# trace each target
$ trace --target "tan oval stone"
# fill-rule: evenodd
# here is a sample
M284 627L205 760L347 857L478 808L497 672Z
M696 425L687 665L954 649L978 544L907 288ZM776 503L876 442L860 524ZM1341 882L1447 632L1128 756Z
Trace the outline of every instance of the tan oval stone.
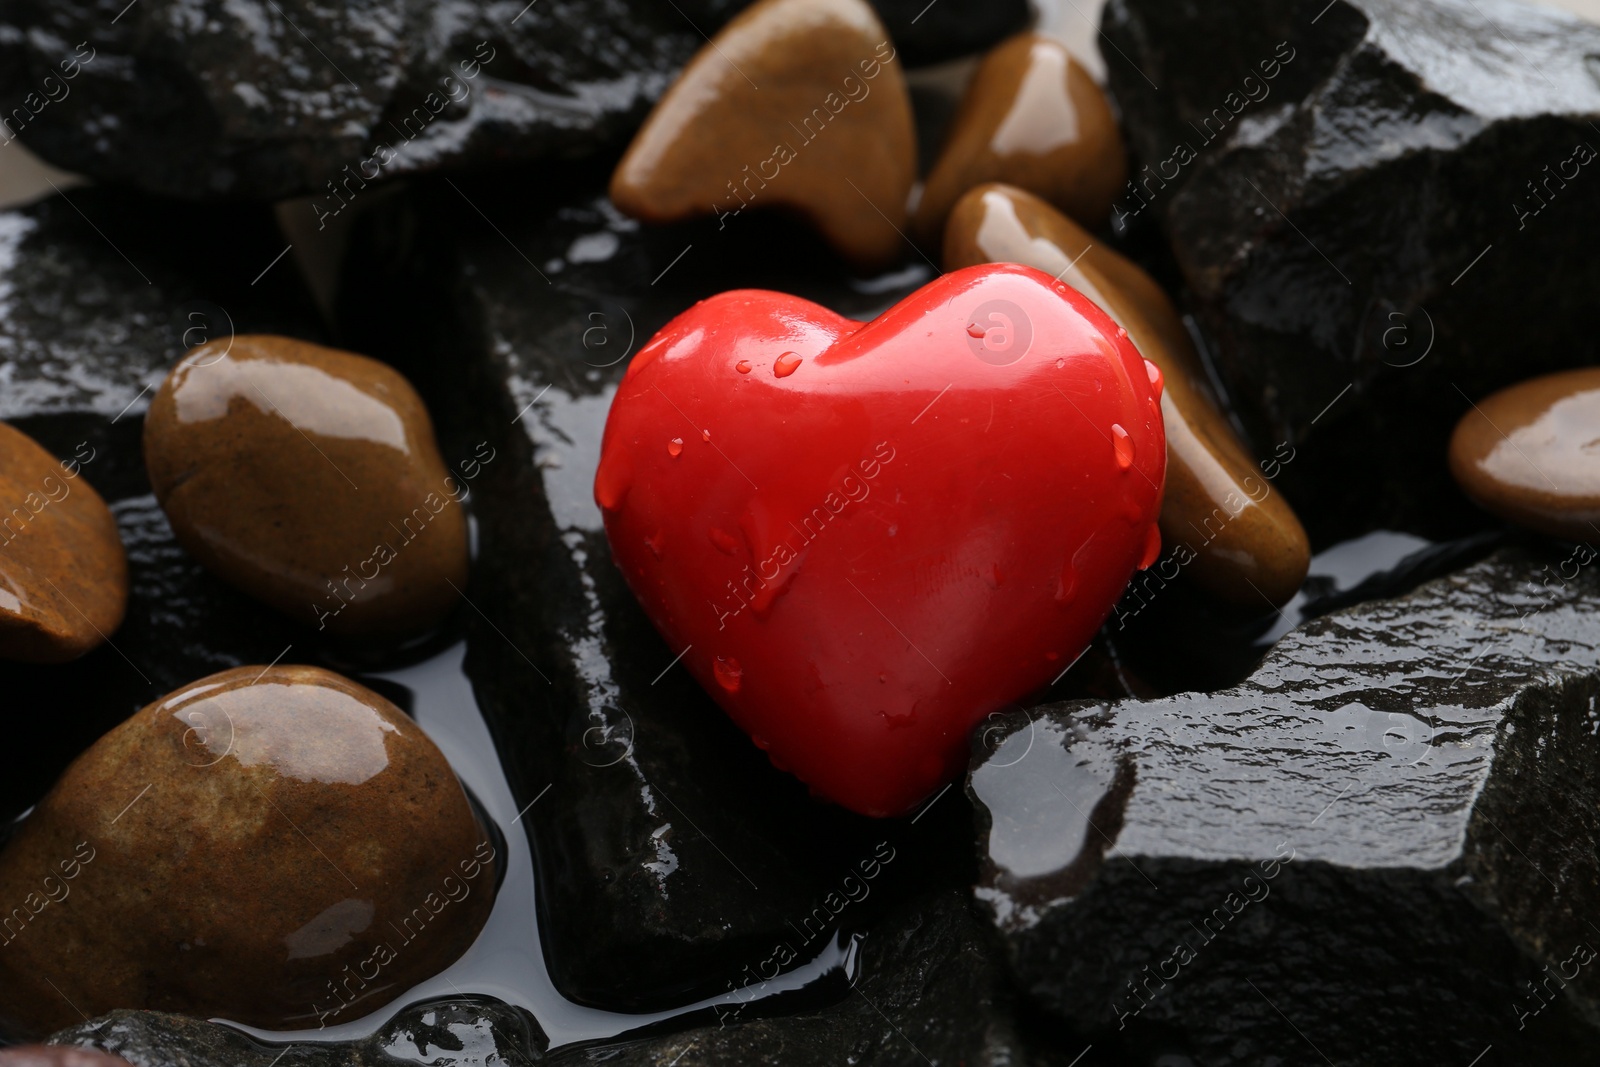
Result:
M158 390L146 419L143 450L152 485L182 546L216 574L300 622L346 636L394 637L421 632L439 622L459 598L469 567L467 525L460 501L467 489L445 469L424 404L408 381L392 368L366 357L280 336L243 336L198 347L181 360Z
M133 1067L127 1061L120 1057L99 1051L73 1046L29 1045L0 1050L0 1067Z
M330 671L301 666L251 667L214 674L157 700L100 739L70 766L0 855L0 1014L21 1034L43 1034L120 1007L223 1017L264 1028L299 1029L354 1020L450 964L471 945L488 914L495 888L494 851L446 759L418 727L384 698Z
M1485 509L1518 524L1563 538L1586 541L1600 539L1600 366L1545 375L1511 386L1477 402L1460 420L1448 446L1451 473L1469 497Z
M59 461L26 434L0 422L0 658L51 663L70 661L101 643L121 625L128 596L127 562L114 516L83 475L82 464L94 458L94 449L86 444L65 461Z
M1160 369L1165 381L1161 404L1168 445L1167 476L1159 525L1165 546L1188 545L1194 559L1182 564L1198 585L1213 595L1246 608L1262 608L1263 599L1280 606L1297 592L1310 566L1310 544L1297 516L1241 444L1211 395L1189 335L1170 300L1153 279L1036 196L1007 186L990 183L967 192L953 210L945 233L944 262L947 270L987 262L1016 262L1040 269L1084 293L1125 329L1140 352Z
M937 244L952 206L968 189L985 182L1003 182L1036 194L1086 226L1097 227L1107 219L1114 197L1126 178L1125 149L1115 116L1103 91L1062 43L1043 34L1025 33L997 45L977 68L953 119L939 158L928 176L915 217L916 232L928 243Z
M915 174L915 138L909 94L893 43L866 0L761 0L734 18L694 57L639 130L612 176L609 195L621 211L650 223L664 223L715 213L726 226L746 208L786 207L804 215L840 254L864 269L883 266L903 255L906 202Z

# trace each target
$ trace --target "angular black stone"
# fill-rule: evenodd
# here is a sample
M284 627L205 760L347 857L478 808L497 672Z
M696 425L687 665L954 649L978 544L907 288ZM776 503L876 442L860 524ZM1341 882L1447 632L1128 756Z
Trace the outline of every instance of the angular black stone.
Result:
M18 136L51 163L103 180L176 196L272 199L313 192L329 212L362 193L367 182L405 172L479 166L507 159L560 158L622 144L684 63L739 5L725 0L681 0L676 5L615 0L497 0L479 5L429 0L356 0L331 4L270 0L196 6L177 0L68 0L3 0L0 4L0 112L9 124L0 139Z
M1600 27L1562 12L1500 0L1235 0L1204 4L1111 0L1102 17L1109 80L1141 167L1115 204L1126 223L1157 215L1168 235L1223 382L1262 456L1286 442L1299 453L1279 483L1320 546L1382 526L1444 539L1484 523L1446 477L1445 446L1454 421L1485 393L1542 372L1595 362L1600 355L1600 265L1588 239L1600 226L1600 66Z
M670 318L705 296L727 289L758 286L800 293L845 313L868 318L932 276L930 267L854 282L799 223L754 213L682 228L647 229L617 215L600 194L604 173L588 173L559 188L531 188L528 180L440 183L385 204L354 234L340 317L352 347L398 361L428 399L447 454L469 454L485 440L497 453L473 487L481 550L471 586L467 667L520 804L536 857L544 948L556 985L571 999L620 1011L667 1009L740 986L780 940L791 944L796 965L819 954L839 924L856 930L920 863L966 863L957 849L910 849L905 842L945 817L942 808L918 825L865 820L809 798L803 786L774 768L689 676L646 619L611 560L591 488L604 418L628 357ZM881 841L908 857L886 867L872 900L835 920L821 906Z
M1209 1065L1297 1062L1467 1064L1492 1044L1497 1063L1589 1063L1600 1022L1600 796L1596 795L1600 682L1600 580L1592 547L1561 556L1510 549L1395 600L1372 602L1315 619L1281 639L1252 677L1234 689L1141 702L1055 704L996 726L978 739L969 790L978 807L984 871L977 894L1006 938L1020 988L1083 1035L1140 1053L1177 1052Z
M17 710L10 750L28 755L9 760L0 793L0 819L9 819L33 804L69 762L102 733L163 693L207 674L247 662L269 662L300 632L205 572L177 545L147 483L141 452L142 418L154 390L190 344L250 332L285 332L317 341L322 327L292 265L283 262L250 284L284 247L268 210L174 204L102 189L77 189L25 209L0 213L0 416L60 457L84 456L81 475L115 512L129 558L131 590L127 618L109 641L69 667L0 663L0 687Z
M1024 0L940 0L936 4L923 0L870 0L888 31L902 61L910 66L930 64L985 50L1010 35L1026 28L1031 18L1030 5Z

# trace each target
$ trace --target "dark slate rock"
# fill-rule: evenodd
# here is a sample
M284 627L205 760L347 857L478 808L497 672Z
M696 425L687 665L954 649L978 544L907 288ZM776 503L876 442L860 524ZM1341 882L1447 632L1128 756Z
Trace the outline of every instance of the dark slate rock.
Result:
M346 1044L318 1044L313 1041L276 1045L261 1043L229 1027L186 1016L154 1012L116 1011L51 1036L49 1044L89 1047L118 1054L137 1067L389 1067L399 1064L424 1064L430 1067L524 1067L541 1061L546 1039L535 1021L525 1013L490 999L466 999L412 1006L365 1040Z
M1600 930L1593 925L1600 882L1600 804L1593 769L1599 759L1600 625L1595 551L1583 545L1571 555L1539 557L1511 548L1396 600L1370 602L1310 621L1281 640L1250 679L1230 690L1143 702L1055 704L997 726L979 738L969 789L978 806L984 873L977 893L1007 941L1019 986L1079 1032L1139 1051L1174 1050L1208 1065L1333 1061L1341 1064L1470 1063L1492 1044L1496 1063L1589 1063L1600 1019Z
M1026 0L939 0L935 4L925 0L871 0L890 35L903 62L910 66L926 65L982 51L1028 26L1033 12Z
M178 196L272 199L313 192L329 213L363 192L367 183L410 171L473 167L506 159L553 159L622 145L683 64L739 5L723 0L663 4L608 0L498 0L480 5L431 0L361 0L326 5L297 0L193 4L178 0L68 0L0 1L0 106L11 132L52 163L102 180Z
M1299 453L1279 482L1320 546L1382 525L1446 539L1483 522L1446 476L1445 445L1455 419L1485 393L1535 374L1595 362L1600 355L1600 265L1587 239L1600 225L1600 162L1583 162L1600 152L1600 27L1564 13L1503 0L1237 0L1206 4L1111 0L1102 17L1108 77L1142 168L1116 204L1128 223L1156 215L1165 228L1223 381L1262 456L1285 444Z
M467 666L520 804L537 860L543 944L556 985L572 999L616 1010L661 1010L724 992L787 941L798 965L821 954L837 926L859 929L921 863L962 863L960 854L905 843L945 817L944 807L918 825L872 822L812 800L797 781L777 771L683 670L642 613L612 562L591 488L604 418L628 357L671 317L711 293L748 285L811 295L845 313L869 317L931 276L931 267L855 283L797 222L753 215L671 229L644 229L616 214L600 196L604 173L574 176L570 188L530 188L529 179L436 185L382 206L354 236L341 316L350 346L398 359L429 400L448 455L467 454L486 440L497 454L474 485L481 554L472 582ZM822 905L882 842L904 857L882 869L871 899L834 919Z
M68 667L0 663L0 685L19 712L12 743L26 749L29 758L11 762L0 791L0 819L8 819L33 804L71 759L108 729L151 700L195 678L248 661L268 662L296 638L290 627L200 569L177 545L145 478L141 449L142 417L152 393L188 345L237 333L274 330L318 340L320 327L291 263L282 262L250 284L284 247L267 210L198 208L97 189L78 189L26 209L0 213L0 416L61 457L83 457L81 476L107 500L116 516L129 557L131 592L127 617L111 641Z

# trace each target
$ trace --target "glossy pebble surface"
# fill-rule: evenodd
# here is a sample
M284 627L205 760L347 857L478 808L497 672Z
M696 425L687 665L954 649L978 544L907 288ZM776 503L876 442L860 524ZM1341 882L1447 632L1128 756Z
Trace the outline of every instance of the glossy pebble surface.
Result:
M1117 122L1104 92L1062 43L1042 34L1025 33L1000 44L987 56L975 72L952 123L941 153L927 178L914 220L917 232L929 244L937 247L945 220L956 201L971 187L989 181L1005 182L1034 193L1091 229L1103 223L1126 176L1125 150Z
M56 663L75 659L108 638L122 622L129 591L126 559L114 516L83 475L83 464L96 458L95 448L84 442L71 457L59 461L23 432L0 422L0 659Z
M958 270L929 283L869 323L853 322L796 296L753 290L726 292L700 302L669 323L633 358L609 412L595 486L613 556L648 614L690 671L773 762L837 804L874 816L901 815L956 776L967 762L969 732L987 713L1048 683L1067 668L1099 627L1135 569L1152 561L1166 452L1154 386L1127 336L1088 299L1028 267L1005 265ZM681 433L683 453L674 457L665 444Z
M318 668L247 666L213 675L158 699L99 740L72 764L0 852L0 897L8 917L0 936L0 1020L17 1033L42 1034L119 1007L224 1017L272 1029L301 1029L357 1019L453 961L471 944L487 915L495 886L495 845L485 836L453 771L430 739L388 700L340 676Z
M0 1049L0 1067L132 1067L124 1058L99 1051L68 1045L58 1046L32 1045Z
M1478 401L1460 418L1449 444L1449 468L1464 492L1482 507L1513 522L1561 537L1589 541L1600 538L1600 368L1593 367L1541 376L1509 387Z
M467 486L445 469L424 402L401 374L373 359L284 337L242 336L192 349L164 381L145 420L144 449L150 480L180 542L209 569L299 622L340 635L385 638L422 632L435 624L458 602L469 572L467 525L461 502Z
M714 213L726 227L745 209L788 208L807 218L840 254L862 268L882 267L904 253L905 204L915 173L915 140L909 94L893 43L866 0L762 0L734 18L695 58L662 98L616 168L609 187L612 200L624 213L660 224Z
M1009 186L990 184L970 190L952 212L945 235L944 262L947 269L997 261L1026 263L1057 277L1094 301L1125 329L1140 352L1158 368L1169 457L1160 529L1173 561L1212 594L1249 609L1286 603L1301 586L1310 563L1309 539L1292 509L1272 484L1279 456L1255 463L1212 398L1190 337L1169 298L1147 274L1037 197Z

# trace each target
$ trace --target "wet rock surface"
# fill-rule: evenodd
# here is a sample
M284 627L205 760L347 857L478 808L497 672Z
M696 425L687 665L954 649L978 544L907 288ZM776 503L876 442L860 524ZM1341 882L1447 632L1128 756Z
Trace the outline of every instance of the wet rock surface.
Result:
M80 463L80 482L89 481L111 508L127 553L130 594L125 621L115 636L66 670L0 663L0 683L19 707L68 709L70 713L18 720L18 738L29 758L14 761L0 786L0 817L11 818L39 799L67 764L102 734L163 693L210 673L250 662L269 663L296 640L295 630L206 572L179 547L149 487L140 450L141 421L152 394L187 347L236 332L279 332L317 339L322 331L309 297L284 262L262 273L285 246L264 209L193 207L101 189L77 189L28 208L0 213L0 416L53 454Z
M1600 369L1589 368L1539 377L1482 398L1463 416L1451 438L1449 456L1451 470L1462 489L1480 505L1512 521L1560 537L1584 540L1600 536L1600 397Z
M341 1045L308 1042L284 1046L262 1043L232 1028L187 1016L154 1012L119 1010L52 1035L51 1044L99 1050L119 1056L136 1067L273 1067L389 1067L396 1064L425 1064L429 1067L520 1067L541 1062L545 1042L536 1022L523 1012L490 1000L464 999L412 1005L364 1041Z
M695 56L637 134L612 177L609 196L624 213L655 224L714 214L725 225L748 208L783 207L803 215L844 257L865 268L881 267L904 254L905 202L915 175L915 141L909 95L894 43L866 0L763 0L739 15Z
M507 159L554 159L621 145L681 66L738 5L719 0L656 6L617 0L547 0L531 5L510 0L468 7L429 0L373 0L330 6L265 0L202 10L174 1L123 6L86 0L65 5L9 0L0 9L3 113L25 108L7 129L56 165L105 181L177 196L270 199L315 193L321 216L338 213L370 184L406 172L488 165Z
M0 658L56 663L77 658L103 641L121 625L128 591L126 558L112 513L81 474L81 456L58 460L24 434L0 422L0 538Z
M1127 178L1123 139L1103 90L1064 45L1047 35L1032 33L1013 37L989 53L975 71L953 119L937 162L927 177L913 222L923 242L938 248L951 207L969 189L984 182L1001 181L1036 194L1088 228L1099 228L1106 220L1112 200Z
M494 895L496 848L477 820L449 764L431 740L393 704L342 676L311 666L248 666L212 675L159 699L94 744L72 764L0 851L0 898L8 903L0 972L7 994L0 1015L8 1032L36 1035L119 1006L171 1010L283 1029L307 1029L369 1011L456 959L476 938Z
M931 5L924 0L872 0L874 7L888 29L906 64L913 66L935 63L978 52L1025 28L1032 15L1029 4L1021 0L947 0Z
M1336 3L1172 5L1148 0L1112 0L1103 16L1109 81L1139 161L1112 210L1126 223L1154 214L1168 235L1223 378L1259 452L1286 441L1301 454L1283 481L1319 546L1382 525L1434 537L1453 536L1483 521L1446 481L1442 443L1472 399L1534 374L1595 362L1600 268L1581 236L1600 224L1600 200L1589 194L1600 93L1587 55L1600 52L1600 28L1561 12L1509 2L1342 0Z
M368 357L278 336L246 335L208 343L188 352L156 392L144 425L144 454L152 485L182 545L215 573L296 621L340 636L393 639L427 631L456 606L469 569L467 523L463 507L469 483L445 468L424 402L401 374Z
M1507 550L1401 598L1369 603L1310 622L1281 640L1253 676L1234 689L1147 702L1058 704L1020 716L979 739L969 789L978 806L984 873L977 893L1006 939L1021 988L1087 1037L1112 1036L1143 1056L1174 1051L1209 1064L1294 1062L1319 1053L1341 1063L1468 1062L1488 1046L1521 1062L1584 1063L1600 989L1591 967L1600 935L1590 924L1599 824L1590 787L1600 636L1591 608L1600 580L1576 558Z
M716 221L657 230L625 219L595 194L594 175L577 175L570 187L547 188L547 208L530 210L525 184L462 185L500 232L472 213L449 187L425 191L356 235L343 312L354 345L413 354L418 364L400 368L429 396L447 456L464 442L488 440L500 456L473 486L481 548L471 587L467 668L520 802L537 863L544 948L556 986L572 999L616 1010L665 1008L740 986L762 965L787 969L823 954L836 927L860 928L921 862L961 862L958 854L938 848L877 868L870 901L849 904L838 886L883 844L904 851L901 837L935 823L941 808L915 826L864 820L810 800L800 784L775 770L686 672L646 618L611 560L592 488L605 414L629 356L665 322L698 299L729 288L759 286L797 293L855 317L870 318L932 275L916 269L853 285L840 278L836 259L797 221L748 214L719 231ZM395 320L388 309L426 293L447 295L449 303L424 326ZM788 256L765 255L780 242Z

